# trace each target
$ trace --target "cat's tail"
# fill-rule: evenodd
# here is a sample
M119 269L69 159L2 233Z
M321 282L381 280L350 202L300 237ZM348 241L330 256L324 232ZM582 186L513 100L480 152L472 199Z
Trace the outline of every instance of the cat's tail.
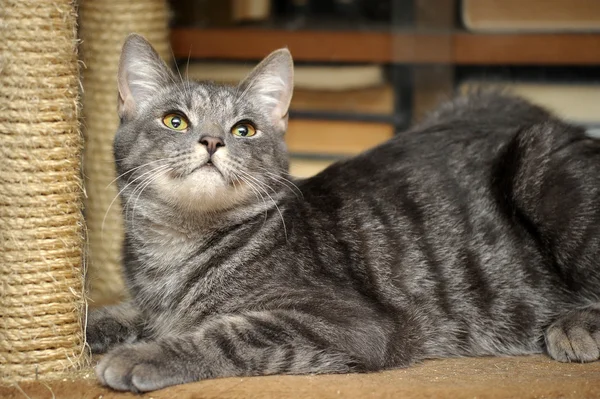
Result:
M600 140L588 137L582 128L551 119L543 123L535 124L519 131L507 145L497 163L494 174L496 188L506 210L535 240L553 263L553 268L570 290L600 294Z

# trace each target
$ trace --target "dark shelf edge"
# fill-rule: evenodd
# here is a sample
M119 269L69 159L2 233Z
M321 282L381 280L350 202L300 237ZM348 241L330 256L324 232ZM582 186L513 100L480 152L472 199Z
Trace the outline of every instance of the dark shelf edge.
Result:
M296 60L314 62L389 63L479 65L600 65L600 52L592 50L600 47L600 33L532 33L482 34L463 32L441 33L423 33L372 31L350 31L292 30L257 28L182 28L174 27L171 31L171 44L176 58L215 59L240 60L258 60L277 48L289 47Z

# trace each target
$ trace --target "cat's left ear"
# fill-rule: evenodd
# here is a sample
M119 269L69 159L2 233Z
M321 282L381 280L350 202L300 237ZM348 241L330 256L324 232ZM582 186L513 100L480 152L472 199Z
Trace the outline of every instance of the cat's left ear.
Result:
M284 131L287 127L288 112L293 92L294 69L292 56L287 48L283 48L273 52L262 61L254 69L240 84L242 89L241 92L248 96L245 100L256 102L263 109L267 112L271 118L274 125L279 127Z
M135 34L130 34L126 39L123 46L120 59L118 73L118 113L121 118L132 118L136 116L140 108L154 98L161 88L174 81L172 72L149 42L142 36Z

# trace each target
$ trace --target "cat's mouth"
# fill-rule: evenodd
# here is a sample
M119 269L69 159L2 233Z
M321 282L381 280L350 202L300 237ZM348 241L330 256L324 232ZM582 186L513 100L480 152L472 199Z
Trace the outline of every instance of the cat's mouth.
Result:
M213 169L218 170L218 169L214 163L213 164L212 160L208 160L207 162L200 166L200 169Z
M217 166L211 161L213 160L208 160L208 161L204 163L193 168L189 173L189 175L193 174L198 171L215 171L220 173L221 175L221 172Z

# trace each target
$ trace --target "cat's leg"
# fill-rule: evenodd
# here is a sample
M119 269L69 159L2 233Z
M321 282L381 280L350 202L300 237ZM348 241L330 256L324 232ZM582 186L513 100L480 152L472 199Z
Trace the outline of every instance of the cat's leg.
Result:
M513 219L519 221L535 242L543 259L541 271L548 277L544 284L553 304L568 303L573 307L596 300L600 291L600 269L597 264L600 256L600 141L589 137L579 128L556 122L550 122L530 127L517 134L507 148L502 164L505 175L504 193L510 193ZM598 360L600 356L600 303L586 307L574 309L563 314L547 330L545 336L547 350L550 356L559 361L589 361Z
M143 325L141 314L131 302L127 302L122 304L92 310L88 313L86 329L86 340L93 353L104 353L117 344L125 342L133 342L140 337Z
M253 312L241 315L226 315L217 317L200 325L198 329L185 334L163 337L153 341L122 345L107 354L95 369L101 383L118 390L128 390L136 392L156 390L167 386L217 377L281 374L338 373L382 368L386 350L386 338L383 328L369 321L346 326L331 324L322 319L298 312L278 310L271 312Z
M548 353L553 358L562 362L585 362L594 361L600 359L600 303L587 306L587 307L570 311L563 315L548 328L545 335L545 339Z
M561 290L573 293L573 303L586 303L596 299L600 289L600 268L597 263L600 258L600 140L587 137L582 129L557 122L550 122L533 126L518 133L507 147L500 163L497 181L501 189L499 197L504 202L508 201L507 210L513 220L519 222L528 233L546 259L546 270L559 280L562 285Z

